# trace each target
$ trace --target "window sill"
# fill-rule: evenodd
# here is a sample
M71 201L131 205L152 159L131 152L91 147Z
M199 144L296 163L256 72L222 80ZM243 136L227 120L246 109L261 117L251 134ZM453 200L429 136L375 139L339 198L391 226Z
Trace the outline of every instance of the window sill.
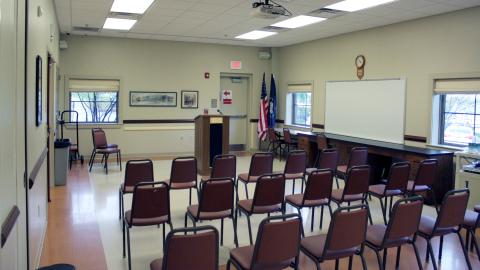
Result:
M116 123L110 123L112 124L106 123L96 123L98 124L92 123L79 123L78 126L79 129L90 129L94 128L111 129L118 129L122 128L122 124ZM66 129L75 129L77 125L73 124L67 124L65 125Z
M464 151L466 147L457 147L449 145L435 144L426 144L426 146L433 147L433 148L437 148L445 150L458 151Z
M289 128L299 129L302 130L306 131L310 131L312 130L311 126L305 126L290 124L285 124L284 127Z

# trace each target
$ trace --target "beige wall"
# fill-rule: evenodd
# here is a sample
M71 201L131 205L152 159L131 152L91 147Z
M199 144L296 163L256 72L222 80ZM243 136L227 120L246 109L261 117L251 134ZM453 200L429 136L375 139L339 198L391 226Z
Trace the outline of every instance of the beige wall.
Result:
M429 137L430 131L431 107L432 99L432 82L436 74L459 74L476 72L480 71L480 55L479 51L480 37L480 8L472 8L466 10L368 30L356 32L335 37L313 41L274 50L275 63L273 68L280 80L279 88L281 92L279 102L280 118L284 118L286 89L289 82L314 81L313 124L324 124L325 82L332 80L356 80L356 68L353 61L357 55L362 54L366 56L365 79L400 78L407 78L406 125L404 134ZM339 104L339 106L348 106L348 104Z
M265 71L269 77L272 63L268 60L259 60L257 56L258 48L179 42L72 36L67 37L68 49L61 52L63 83L64 87L68 78L116 78L121 80L120 105L120 120L149 119L192 119L197 115L203 113L203 108L210 108L210 99L219 98L220 84L220 73L234 72L228 68L231 60L241 60L243 65L242 70L234 70L235 73L252 74L251 91L248 111L250 118L258 118L258 101L261 83L261 76ZM109 142L119 144L124 155L152 155L168 153L193 153L194 133L193 124L142 124L140 125L122 125L106 130ZM178 91L178 100L176 108L129 107L129 91ZM180 109L180 90L199 90L199 109ZM90 129L82 129L80 135L81 152L85 155L89 155L92 148ZM256 125L249 125L252 135L256 130ZM250 146L254 146L255 140L253 134L250 138ZM204 72L210 72L210 79L204 79ZM68 107L68 101L63 97L64 104ZM69 137L72 137L72 129L69 129ZM134 128L138 130L127 130Z

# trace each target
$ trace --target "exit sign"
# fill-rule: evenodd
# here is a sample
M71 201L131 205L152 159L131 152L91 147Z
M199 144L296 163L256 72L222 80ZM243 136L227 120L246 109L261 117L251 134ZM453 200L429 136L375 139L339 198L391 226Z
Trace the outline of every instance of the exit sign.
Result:
M242 62L240 61L230 61L230 69L234 70L238 70L242 69Z

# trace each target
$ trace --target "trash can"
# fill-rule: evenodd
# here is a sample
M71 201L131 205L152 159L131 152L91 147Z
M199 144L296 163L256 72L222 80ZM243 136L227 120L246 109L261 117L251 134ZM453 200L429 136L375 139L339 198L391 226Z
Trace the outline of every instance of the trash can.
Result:
M61 186L66 184L68 170L69 152L70 140L68 139L57 139L54 143L55 150L54 154L55 178L55 186Z

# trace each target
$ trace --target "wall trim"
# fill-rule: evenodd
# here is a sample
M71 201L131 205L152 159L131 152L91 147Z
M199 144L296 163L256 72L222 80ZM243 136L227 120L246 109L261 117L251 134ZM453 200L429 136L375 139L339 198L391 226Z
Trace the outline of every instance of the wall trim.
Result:
M254 118L253 118L248 121L251 123L257 123L259 120L260 119ZM283 124L284 122L284 120L280 119L276 119L276 123Z
M29 189L32 189L38 174L47 156L48 152L48 148L46 146L35 163L34 167L31 172L29 177L28 184Z
M421 143L425 143L427 142L427 138L422 136L408 135L404 135L404 140L411 141L419 142Z
M135 119L131 120L123 120L123 124L159 124L170 123L168 124L175 123L194 123L194 120L192 119Z

